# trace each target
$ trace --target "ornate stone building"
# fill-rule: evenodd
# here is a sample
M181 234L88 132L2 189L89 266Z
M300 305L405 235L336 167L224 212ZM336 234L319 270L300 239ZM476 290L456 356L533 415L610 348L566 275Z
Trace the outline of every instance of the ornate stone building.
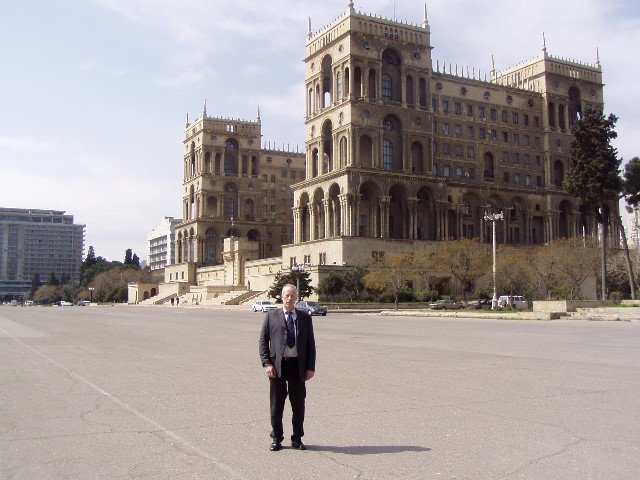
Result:
M501 72L492 69L486 75L434 60L426 8L422 24L415 25L356 12L351 1L345 13L315 34L309 30L305 58L306 154L260 148L260 122L212 118L205 115L185 127L183 221L176 229L176 264L166 268L163 295L175 288L166 285L179 283L178 293L190 292L192 302L212 299L212 290L230 286L259 291L267 288L276 272L303 264L316 284L328 271L366 264L389 251L419 251L428 242L467 237L491 240L490 225L483 219L487 207L505 213L497 232L497 242L523 245L542 244L558 238L597 234L597 223L561 186L569 166L570 128L585 109L603 107L602 71L599 60L591 65L551 56L543 43L539 56ZM620 238L616 228L609 229L612 240Z
M540 244L562 237L596 234L597 226L591 214L579 210L576 201L561 188L569 164L570 128L586 108L603 108L602 70L599 61L592 65L552 57L543 46L540 56L502 72L491 70L488 78L453 65L434 63L426 8L422 25L414 25L357 13L351 1L346 13L314 35L310 30L306 46L306 180L296 185L294 196L294 244L283 248L291 263L352 265L364 264L381 251L419 249L421 242L464 237L490 238L490 225L483 220L486 206L505 213L497 234L498 243ZM612 238L619 238L614 228Z

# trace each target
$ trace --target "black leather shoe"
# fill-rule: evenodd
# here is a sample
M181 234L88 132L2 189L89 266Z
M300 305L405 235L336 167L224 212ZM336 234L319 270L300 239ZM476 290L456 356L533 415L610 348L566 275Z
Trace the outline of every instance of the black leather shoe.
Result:
M277 451L281 450L282 446L283 445L279 442L275 442L275 441L271 443L270 448L271 451Z
M303 442L300 440L292 440L291 444L292 448L300 450L305 450L307 449Z

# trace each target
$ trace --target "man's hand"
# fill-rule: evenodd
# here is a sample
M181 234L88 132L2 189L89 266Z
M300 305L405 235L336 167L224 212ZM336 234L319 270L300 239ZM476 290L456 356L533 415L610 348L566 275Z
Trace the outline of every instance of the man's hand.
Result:
M308 370L306 372L306 380L309 380L313 378L315 373L314 371Z
M276 376L276 371L274 365L270 364L265 367L265 371L268 377L271 378L275 378Z

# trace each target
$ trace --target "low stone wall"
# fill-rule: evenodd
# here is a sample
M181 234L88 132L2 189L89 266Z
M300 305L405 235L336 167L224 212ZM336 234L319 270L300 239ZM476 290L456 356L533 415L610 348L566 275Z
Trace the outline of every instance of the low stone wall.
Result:
M556 312L565 313L570 312L574 312L579 308L594 308L612 305L612 302L608 301L592 300L555 300L551 301L533 301L533 312L549 312L547 313Z

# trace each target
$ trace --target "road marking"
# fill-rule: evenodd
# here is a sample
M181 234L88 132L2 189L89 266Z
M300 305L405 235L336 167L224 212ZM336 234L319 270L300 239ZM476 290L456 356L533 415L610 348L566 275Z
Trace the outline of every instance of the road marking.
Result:
M31 338L46 337L49 335L39 330L34 329L13 321L0 317L0 336L5 336L13 338L20 337L25 338Z
M162 432L178 443L191 450L198 455L208 460L221 470L229 474L234 478L238 479L247 480L241 474L201 449L183 437L166 428L116 396L108 392L41 352L27 344L0 326L0 332L24 347L62 370L82 383L104 396L110 399L118 405L141 419L157 430Z

